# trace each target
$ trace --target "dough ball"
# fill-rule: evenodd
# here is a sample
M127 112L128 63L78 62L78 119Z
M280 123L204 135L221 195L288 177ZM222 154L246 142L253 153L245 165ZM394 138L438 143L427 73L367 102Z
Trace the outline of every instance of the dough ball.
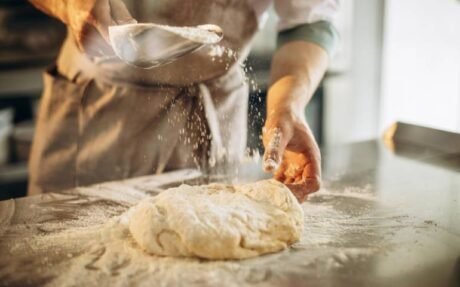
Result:
M300 205L287 187L274 180L267 180L241 185L234 185L214 184L199 186L182 185L176 188L171 188L154 197L147 198L142 201L130 211L129 228L133 237L140 247L149 253L164 256L175 256L198 257L212 259L236 259L247 258L282 250L299 240L303 225L303 212Z

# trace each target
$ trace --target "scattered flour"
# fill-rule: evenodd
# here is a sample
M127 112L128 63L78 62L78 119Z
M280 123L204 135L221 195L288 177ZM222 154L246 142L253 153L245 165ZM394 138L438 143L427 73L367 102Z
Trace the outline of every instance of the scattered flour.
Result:
M286 286L293 282L304 282L318 278L348 278L344 275L359 269L367 276L375 272L375 262L379 262L392 250L425 250L427 242L433 242L436 236L446 239L448 235L435 226L384 208L375 200L359 196L362 190L349 190L343 195L336 191L322 190L302 205L305 223L300 241L285 251L245 260L210 261L196 258L177 258L153 256L143 251L132 237L129 230L129 221L126 212L130 205L82 196L59 196L40 208L46 210L35 217L7 229L0 239L0 285L11 286L35 285L58 286L248 286ZM27 206L33 210L39 206Z

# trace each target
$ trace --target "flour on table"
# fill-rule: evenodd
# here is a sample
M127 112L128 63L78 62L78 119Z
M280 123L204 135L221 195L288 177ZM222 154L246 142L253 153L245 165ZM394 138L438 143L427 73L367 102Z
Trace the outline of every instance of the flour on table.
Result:
M184 185L164 191L158 196L145 199L128 211L127 216L130 232L139 246L149 253L163 256L198 257L212 259L232 259L247 258L282 250L300 239L303 225L303 212L300 205L286 186L274 180L267 180L243 185L234 185L214 184L199 186Z

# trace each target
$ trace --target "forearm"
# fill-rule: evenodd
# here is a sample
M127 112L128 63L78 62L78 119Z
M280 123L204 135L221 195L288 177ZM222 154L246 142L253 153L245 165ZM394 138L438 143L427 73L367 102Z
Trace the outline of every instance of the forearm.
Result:
M274 54L272 62L270 81L271 85L268 92L267 101L267 115L273 113L282 112L288 108L302 114L323 76L329 63L327 51L316 44L304 41L294 41L285 44Z

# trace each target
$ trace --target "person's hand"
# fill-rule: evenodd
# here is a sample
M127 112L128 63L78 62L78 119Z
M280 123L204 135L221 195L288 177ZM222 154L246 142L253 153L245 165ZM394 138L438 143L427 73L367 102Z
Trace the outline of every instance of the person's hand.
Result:
M275 178L288 186L299 201L303 202L306 198L308 194L316 191L320 188L321 174L321 158L320 151L312 133L303 115L299 115L290 108L283 110L279 110L275 113L268 114L264 129L263 140L265 148L264 159L264 170L267 172L273 172Z
M132 23L136 23L127 9L122 0L99 0L77 1L68 1L65 22L68 26L76 41L79 48L83 51L91 56L97 56L112 55L113 51L110 46L109 41L108 30L108 26Z

